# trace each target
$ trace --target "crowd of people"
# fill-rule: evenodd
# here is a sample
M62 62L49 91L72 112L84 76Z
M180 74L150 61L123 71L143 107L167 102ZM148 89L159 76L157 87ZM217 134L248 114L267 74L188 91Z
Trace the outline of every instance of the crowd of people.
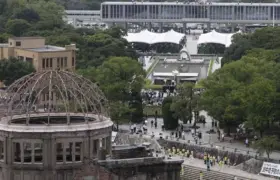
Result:
M167 97L167 94L159 91L148 90L144 90L143 89L142 94L143 103L149 105L161 105L164 98Z
M225 164L226 165L230 166L230 159L226 156L222 157L213 155L211 155L208 153L204 153L203 157L204 163L206 166L208 171L210 171L211 167L218 165L219 166L219 170L222 170ZM182 158L195 158L194 153L195 152L182 148L184 149L175 148L177 147L172 147L171 149L167 149L165 153L167 154L169 158L170 158L174 156L179 156ZM202 156L197 156L200 157Z

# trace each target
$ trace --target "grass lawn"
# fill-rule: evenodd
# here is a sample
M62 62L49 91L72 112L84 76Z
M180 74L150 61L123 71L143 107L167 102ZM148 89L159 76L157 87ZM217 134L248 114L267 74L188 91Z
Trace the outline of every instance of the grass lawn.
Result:
M162 108L161 106L157 106L151 105L153 106L145 106L143 111L144 113L144 115L151 116L155 116L155 112L157 111L158 115L158 117L161 117L162 115Z

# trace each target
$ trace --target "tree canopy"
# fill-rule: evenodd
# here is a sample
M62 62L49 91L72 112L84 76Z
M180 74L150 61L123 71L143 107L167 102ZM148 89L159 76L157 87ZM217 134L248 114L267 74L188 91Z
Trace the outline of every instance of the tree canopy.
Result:
M104 61L102 65L97 68L93 68L83 69L79 70L79 73L91 80L98 83L108 99L112 103L112 107L118 107L122 106L122 108L117 111L114 108L112 114L116 115L121 116L125 119L128 119L127 113L129 112L133 113L129 116L135 116L134 120L138 121L142 120L143 112L142 105L142 101L140 95L141 90L144 82L145 73L140 64L135 60L131 58L127 57L111 57ZM126 109L129 108L130 110Z
M224 64L241 59L242 56L246 55L247 52L252 49L259 48L270 50L279 49L280 47L280 41L279 37L280 33L280 28L278 27L268 27L264 28L258 29L253 33L249 34L241 34L239 33L234 35L233 38L232 43L225 51L222 62Z
M22 61L15 58L8 58L10 59L6 59L0 60L0 81L4 82L4 84L8 86L16 80L22 77L35 71L35 70L32 64L31 63Z
M246 55L239 60L234 61L230 63L226 63L223 67L212 74L203 83L205 90L201 99L201 103L203 107L208 113L210 116L219 121L221 126L228 128L228 134L231 126L235 127L242 123L246 123L247 127L251 127L260 132L261 137L265 131L273 127L274 124L280 120L276 116L280 111L276 108L279 101L279 93L280 87L278 82L279 66L278 60L279 50L251 49L253 50L247 50ZM256 37L253 33L250 37Z

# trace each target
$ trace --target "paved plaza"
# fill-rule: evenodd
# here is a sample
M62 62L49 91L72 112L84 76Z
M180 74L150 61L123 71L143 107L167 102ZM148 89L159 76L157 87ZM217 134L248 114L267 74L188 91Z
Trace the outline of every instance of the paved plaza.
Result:
M249 155L256 155L256 150L251 148L247 148L244 143L238 142L234 142L230 143L229 141L219 142L217 133L213 134L209 134L205 132L208 131L212 128L212 121L211 117L207 115L206 111L202 111L199 115L204 115L206 118L206 123L205 125L201 124L196 124L201 127L196 131L200 131L202 134L202 139L200 140L201 146L203 146L210 147L212 143L214 147L220 149L225 148L225 151L234 152L235 148L237 149L237 153L247 154L249 150ZM156 130L154 127L151 127L151 120L154 120L154 118L148 118L147 130L147 134L148 136L152 135L152 131L157 139L161 136L158 134L162 133L163 137L170 136L171 132L172 131L162 131L161 126L163 123L163 118L157 118L158 126ZM187 143L189 139L190 143L195 144L195 141L191 134L191 132L189 133L185 133L185 140L178 140L181 142ZM276 160L280 160L280 152L273 152L269 157ZM119 127L126 130L130 130L130 126L128 125L120 125ZM139 128L143 125L138 123L137 128ZM265 153L262 157L266 157Z

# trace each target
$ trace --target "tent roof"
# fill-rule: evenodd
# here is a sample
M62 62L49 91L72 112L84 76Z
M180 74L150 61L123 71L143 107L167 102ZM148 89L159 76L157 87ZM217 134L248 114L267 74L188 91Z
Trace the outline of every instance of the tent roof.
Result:
M224 46L229 47L231 45L232 37L235 33L228 34L220 33L219 33L214 30L211 31L211 32L203 34L201 34L198 40L198 43L196 44L212 43L216 43L226 45ZM240 33L240 31L239 31L236 33Z
M138 33L128 33L127 36L123 37L129 42L136 42L149 44L164 43L170 43L179 44L182 39L184 38L185 34L179 33L173 30L163 33L157 33L151 32L147 30L144 30Z

